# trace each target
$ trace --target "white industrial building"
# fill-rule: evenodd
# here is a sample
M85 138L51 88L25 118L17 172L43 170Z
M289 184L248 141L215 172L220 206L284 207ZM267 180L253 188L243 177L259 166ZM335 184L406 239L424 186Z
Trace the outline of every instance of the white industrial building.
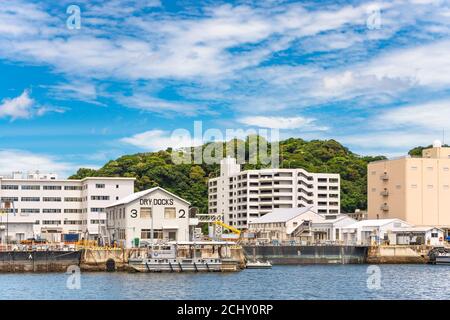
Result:
M255 241L262 243L274 242L281 243L288 242L300 244L337 243L342 243L343 233L343 228L357 221L343 214L333 215L321 215L315 212L312 206L311 207L283 209L275 209L263 216L254 220L249 223L249 232L255 235Z
M388 235L389 243L399 245L424 245L439 246L443 246L445 242L444 235L445 234L444 230L436 227L428 226L414 226L416 227L393 228Z
M392 230L402 228L409 228L413 226L400 219L375 219L373 220L362 220L349 225L343 228L343 239L346 244L359 245L370 245L387 243L389 239L388 235Z
M4 229L2 241L6 241L6 222L8 222L9 236L8 241L18 241L30 238L29 224L32 224L33 237L58 242L64 239L65 234L78 235L78 239L98 239L105 229L106 216L105 208L112 203L133 193L134 189L134 178L89 177L81 180L58 179L57 175L35 173L29 174L13 173L13 175L0 177L0 194L2 206L5 212L0 215L0 229ZM25 226L21 230L17 229L20 225Z
M209 180L208 191L208 214L223 214L224 222L239 229L247 229L250 222L275 209L281 209L311 207L319 214L338 214L340 210L340 174L320 173L310 173L303 169L266 169L241 171L240 167L235 158L224 158L220 164L220 176Z
M141 246L146 243L176 241L189 241L194 228L198 223L198 218L190 218L189 211L190 203L185 200L166 190L159 187L150 189L132 194L108 206L106 210L107 214L107 226L110 243L114 243L127 248Z

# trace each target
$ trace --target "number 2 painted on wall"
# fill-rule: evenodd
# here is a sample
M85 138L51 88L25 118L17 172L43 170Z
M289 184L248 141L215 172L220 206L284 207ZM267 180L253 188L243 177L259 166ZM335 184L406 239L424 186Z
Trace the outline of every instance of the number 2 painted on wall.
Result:
M186 213L184 209L180 209L179 212L180 215L179 218L185 218L185 213Z

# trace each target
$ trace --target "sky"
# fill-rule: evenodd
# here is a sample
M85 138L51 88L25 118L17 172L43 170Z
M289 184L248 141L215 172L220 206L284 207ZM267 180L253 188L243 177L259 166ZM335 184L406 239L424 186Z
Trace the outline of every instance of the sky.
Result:
M281 138L298 137L305 139L335 139L358 154L398 156L419 145L428 145L437 139L450 138L450 2L442 0L386 1L263 1L111 0L36 1L4 0L0 2L0 172L39 170L68 176L81 167L98 168L108 161L123 155L182 146L188 141L171 139L173 132L181 129L193 133L195 124L201 122L202 130L215 129L225 134L226 130L278 128Z

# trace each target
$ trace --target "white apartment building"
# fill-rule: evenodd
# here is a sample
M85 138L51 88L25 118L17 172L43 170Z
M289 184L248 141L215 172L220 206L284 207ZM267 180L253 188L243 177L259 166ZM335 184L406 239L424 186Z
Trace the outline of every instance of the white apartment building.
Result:
M249 222L264 215L274 209L283 208L310 207L319 214L338 214L340 210L340 174L318 173L310 173L303 169L266 169L241 171L240 167L235 158L224 158L220 164L220 177L209 179L208 188L209 197L208 202L208 213L213 214L224 214L224 222L239 229L247 229Z
M34 236L53 241L61 241L66 234L78 234L80 239L97 239L102 229L106 230L106 217L105 208L112 203L133 193L134 189L134 178L89 177L81 180L61 180L54 174L42 174L38 173L30 174L15 173L11 176L0 178L0 193L2 208L6 202L10 204L7 216L0 216L0 225L5 225L6 221L10 223L33 223ZM21 241L27 236L19 232L18 234L8 234L11 241Z

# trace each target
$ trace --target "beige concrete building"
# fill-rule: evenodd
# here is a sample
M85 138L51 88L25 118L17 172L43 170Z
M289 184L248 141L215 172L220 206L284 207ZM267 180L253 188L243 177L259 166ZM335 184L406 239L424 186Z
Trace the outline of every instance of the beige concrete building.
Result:
M450 148L442 146L439 141L435 141L432 148L423 150L422 157L415 157L407 156L395 159L372 162L368 166L368 219L389 219L396 218L401 219L413 225L426 226L450 227Z

